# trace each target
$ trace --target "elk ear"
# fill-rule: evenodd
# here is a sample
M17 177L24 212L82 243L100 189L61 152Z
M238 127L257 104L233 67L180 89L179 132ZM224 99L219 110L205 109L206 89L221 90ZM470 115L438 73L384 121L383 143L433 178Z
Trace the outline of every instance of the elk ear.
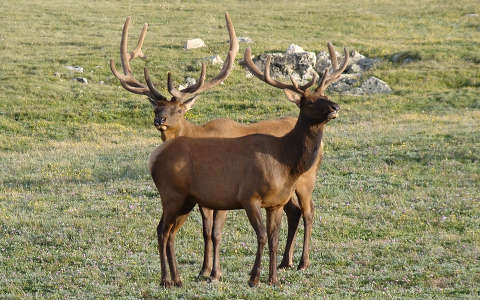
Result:
M292 91L288 89L285 89L283 90L288 100L294 103L298 106L300 107L301 102L302 98L302 95L296 92Z
M182 104L185 108L185 112L186 111L190 110L193 106L197 98L197 96L195 96L191 98L182 103Z

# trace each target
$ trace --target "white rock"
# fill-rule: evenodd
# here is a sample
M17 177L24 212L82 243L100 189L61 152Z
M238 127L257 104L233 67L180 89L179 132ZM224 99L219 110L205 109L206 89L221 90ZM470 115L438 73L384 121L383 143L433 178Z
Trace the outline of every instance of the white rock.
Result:
M187 40L187 41L184 46L185 49L193 49L197 48L206 47L206 45L202 39L198 38L194 39Z
M286 52L286 54L291 54L305 52L305 50L301 47L295 44L290 44L287 49Z
M209 63L210 64L214 64L212 65L219 64L223 64L224 62L219 55L214 55L216 56L211 56L202 58L201 61L205 61Z
M83 67L77 66L65 66L65 68L74 72L84 73L82 72L84 71Z
M238 37L238 41L240 42L247 43L253 43L253 40L251 38L247 37Z
M196 82L196 80L195 79L191 77L187 77L186 79L185 77L185 82L183 84L179 85L178 89L181 90L182 90L195 84Z

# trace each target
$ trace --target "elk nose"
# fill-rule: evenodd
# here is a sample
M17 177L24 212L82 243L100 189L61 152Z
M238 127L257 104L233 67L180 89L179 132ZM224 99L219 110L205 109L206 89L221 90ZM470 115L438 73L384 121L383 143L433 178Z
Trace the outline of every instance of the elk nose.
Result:
M165 124L166 118L164 117L158 117L160 118L155 118L154 123L155 126L159 126L163 124L164 122Z
M330 109L333 111L339 111L340 108L338 104L334 103L330 105Z

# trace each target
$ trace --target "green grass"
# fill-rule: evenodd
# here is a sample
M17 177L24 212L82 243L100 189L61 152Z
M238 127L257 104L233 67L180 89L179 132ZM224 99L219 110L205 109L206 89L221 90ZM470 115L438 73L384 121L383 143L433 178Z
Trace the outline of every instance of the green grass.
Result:
M469 13L480 13L477 1L299 1L225 1L221 4L208 1L146 1L126 3L115 1L19 1L3 2L0 23L0 239L0 296L54 298L249 298L406 298L480 297L480 28L480 17L466 17ZM382 57L383 63L368 73L388 82L394 91L391 95L364 97L331 96L342 108L339 118L327 125L325 159L318 175L314 199L316 208L311 253L312 266L304 272L280 271L278 287L267 286L268 254L265 250L261 283L255 290L247 287L248 273L253 263L257 240L243 210L229 213L221 253L224 278L216 284L196 280L202 257L201 218L195 209L177 237L177 256L184 287L167 290L160 287L160 269L155 230L161 214L161 203L147 170L148 155L161 140L152 125L153 115L147 99L124 91L109 70L108 59L113 58L119 63L118 45L125 16L132 15L131 48L144 22L151 24L144 46L151 74L165 93L166 71L173 71L175 82L200 74L196 59L217 53L224 57L227 47L223 13L228 9L239 36L250 36L254 55L268 51L283 51L293 42L310 51L323 51L330 40L339 48L346 46L368 56ZM246 76L238 65L224 85L203 94L187 117L198 124L222 116L246 123L296 114L297 109L286 101L281 92ZM90 84L84 86L71 80L76 75L65 69L65 65L81 65ZM186 38L202 37L209 47L192 51L181 49ZM391 56L400 52L413 53L417 60L409 64L392 64ZM303 230L299 231L295 259L298 263ZM132 63L139 79L144 61ZM281 235L282 251L287 231L284 220ZM209 66L208 74L218 73L218 67Z

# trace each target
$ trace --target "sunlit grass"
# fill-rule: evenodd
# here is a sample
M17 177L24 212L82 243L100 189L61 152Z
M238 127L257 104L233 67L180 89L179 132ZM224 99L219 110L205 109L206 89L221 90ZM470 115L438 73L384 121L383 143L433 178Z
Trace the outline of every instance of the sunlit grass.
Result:
M0 295L8 297L73 298L242 298L246 299L297 298L479 297L480 267L480 136L479 132L480 108L480 18L466 15L479 12L477 1L329 1L269 1L213 2L209 1L81 2L51 0L3 2L0 23L0 212ZM196 279L202 260L201 216L194 210L176 238L177 257L184 287L165 291L159 284L160 270L155 230L161 214L161 205L147 169L148 156L161 140L152 125L151 106L145 98L126 92L110 72L108 62L111 57L119 64L120 30L127 14L133 17L130 35L132 47L144 22L151 24L143 47L148 59L131 63L140 80L145 62L161 91L166 94L166 72L171 71L177 84L187 76L199 76L198 58L216 54L224 56L228 46L223 14L228 9L239 36L250 36L253 54L284 50L293 42L310 51L325 51L326 41L332 41L338 49L346 46L368 56L382 58L382 63L366 74L378 77L392 86L393 94L367 97L331 96L341 106L340 117L328 125L325 136L325 157L314 192L315 216L311 254L312 265L305 272L280 271L278 287L266 286L268 256L266 251L260 287L253 289L247 288L248 273L253 263L256 246L255 235L243 211L229 212L221 252L223 279L215 284ZM223 85L203 94L186 117L197 124L216 118L229 118L245 123L297 114L297 108L286 101L282 93L254 79L247 79L239 64ZM186 38L202 37L209 47L192 51L182 50ZM418 60L409 64L392 63L392 55L402 52L413 53ZM63 68L67 65L81 65L86 71L80 75ZM298 262L303 231L300 227L294 261ZM71 81L76 75L88 78L88 86ZM286 221L281 228L281 248L286 240ZM219 71L219 66L208 66L208 77ZM246 46L241 43L239 60Z

